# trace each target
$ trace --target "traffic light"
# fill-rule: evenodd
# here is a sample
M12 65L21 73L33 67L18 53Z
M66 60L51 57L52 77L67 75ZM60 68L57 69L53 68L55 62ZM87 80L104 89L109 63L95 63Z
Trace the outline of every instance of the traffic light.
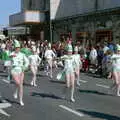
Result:
M8 31L9 30L5 29L4 28L3 33L5 36L8 36Z

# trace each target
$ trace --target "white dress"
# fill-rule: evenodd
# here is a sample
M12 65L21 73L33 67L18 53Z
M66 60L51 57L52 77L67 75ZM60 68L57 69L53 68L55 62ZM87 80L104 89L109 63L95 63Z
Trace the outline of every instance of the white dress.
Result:
M74 60L74 56L72 55L65 55L61 57L64 61L64 70L66 74L70 74L74 73L74 67L75 63Z
M114 54L114 56L113 54L111 58L112 62L112 68L113 72L120 72L120 55L118 54Z
M51 59L56 56L54 52L51 50L46 50L45 53L45 58L47 59Z
M29 61L25 55L26 54L24 54L20 52L16 53L17 52L13 52L9 55L12 57L11 63L12 61L12 67L11 72L12 74L16 74L24 72L24 70L28 68L29 62Z
M40 64L41 60L41 59L36 53L35 55L31 55L27 58L29 58L30 65L33 65L38 66Z
M81 58L80 60L80 55L79 54L75 54L73 55L74 59L74 68L77 69L75 68L80 68L80 65L82 65Z
M96 49L94 49L90 51L89 59L90 59L91 64L97 64L97 53Z

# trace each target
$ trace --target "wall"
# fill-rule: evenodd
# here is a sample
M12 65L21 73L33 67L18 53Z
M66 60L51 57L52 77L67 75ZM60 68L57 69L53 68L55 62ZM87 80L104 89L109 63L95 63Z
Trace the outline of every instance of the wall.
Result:
M111 8L120 7L120 0L98 0L98 8L99 10L103 9L107 9Z
M30 10L44 10L45 6L45 0L21 0L21 11Z
M83 14L89 12L95 11L95 4L96 0L50 0L51 10L51 19L59 19L70 16L74 16L79 14ZM97 0L98 10L108 9L111 8L120 7L120 0Z
M89 12L94 10L94 6L95 0L52 0L50 1L51 9L51 19L57 19L69 16L72 16L78 14L82 14L86 12Z

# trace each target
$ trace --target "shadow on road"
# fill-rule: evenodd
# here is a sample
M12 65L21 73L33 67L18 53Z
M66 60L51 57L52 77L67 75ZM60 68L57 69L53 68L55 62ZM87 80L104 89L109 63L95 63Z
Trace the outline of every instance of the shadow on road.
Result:
M38 93L34 92L33 91L32 96L39 96L43 98L47 98L58 99L62 99L62 98L53 94L45 93Z
M94 90L80 90L79 88L79 92L83 93L96 94L101 95L105 95L114 96L112 94L108 94L104 93Z
M98 74L92 73L86 73L86 75L91 77L98 78L102 78L102 76Z
M83 114L87 114L89 116L102 119L105 120L120 120L120 117L108 114L99 112L91 111L83 110L81 109L76 110L83 113Z
M19 102L14 101L7 98L5 98L5 100L12 104L18 104L19 106Z
M65 84L65 81L56 81L52 80L49 82L61 84Z

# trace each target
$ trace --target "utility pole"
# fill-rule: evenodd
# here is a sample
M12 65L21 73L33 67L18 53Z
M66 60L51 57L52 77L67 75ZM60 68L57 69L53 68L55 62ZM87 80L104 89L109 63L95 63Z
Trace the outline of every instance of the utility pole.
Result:
M95 5L94 3L95 6L94 7L96 12L98 9L98 0L95 0Z
M49 1L49 19L50 31L50 39L51 45L53 41L51 40L53 39L52 32L52 26L51 13L51 4L50 0Z
M50 16L50 39L51 45L53 41L52 40L53 36L52 35L52 21Z

